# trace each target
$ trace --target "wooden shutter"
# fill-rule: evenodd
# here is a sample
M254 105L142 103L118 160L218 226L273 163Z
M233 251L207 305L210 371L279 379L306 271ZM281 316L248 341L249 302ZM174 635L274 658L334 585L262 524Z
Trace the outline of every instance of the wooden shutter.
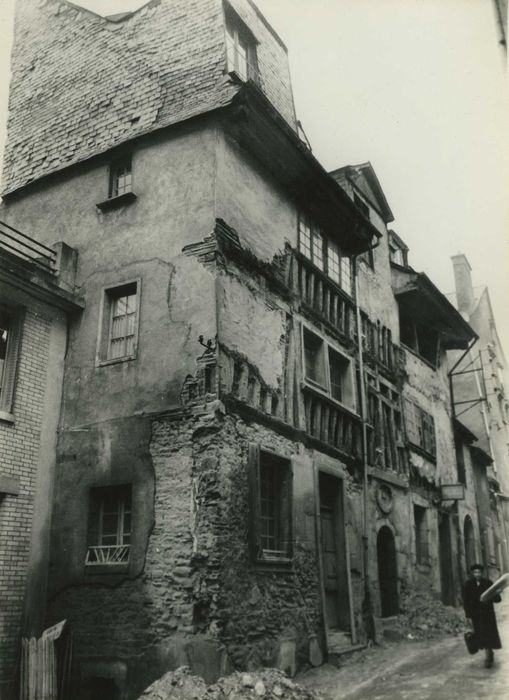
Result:
M11 326L9 331L0 397L0 411L12 414L13 408L15 387L22 332L23 316L23 312L19 312L11 317Z
M258 444L250 443L248 449L248 487L249 509L249 530L248 534L250 550L253 561L261 557L260 531L260 449Z

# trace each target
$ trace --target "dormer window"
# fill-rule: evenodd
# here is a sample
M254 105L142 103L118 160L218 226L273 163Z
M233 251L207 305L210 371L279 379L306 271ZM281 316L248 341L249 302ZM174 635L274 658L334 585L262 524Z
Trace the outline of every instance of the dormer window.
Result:
M127 154L116 158L110 162L109 166L107 199L96 204L97 207L103 212L124 206L133 202L137 199L133 189L132 162L131 154Z
M256 57L256 42L253 36L234 12L227 7L225 12L226 22L226 38L227 60L227 69L229 73L233 73L245 82L249 79L256 80L257 76Z

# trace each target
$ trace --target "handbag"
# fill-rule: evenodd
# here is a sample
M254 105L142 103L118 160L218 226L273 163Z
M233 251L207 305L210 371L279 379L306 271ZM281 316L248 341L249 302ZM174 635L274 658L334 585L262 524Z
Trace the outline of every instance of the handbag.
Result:
M479 650L479 646L477 636L474 631L468 631L464 633L464 638L467 649L470 654L476 654Z

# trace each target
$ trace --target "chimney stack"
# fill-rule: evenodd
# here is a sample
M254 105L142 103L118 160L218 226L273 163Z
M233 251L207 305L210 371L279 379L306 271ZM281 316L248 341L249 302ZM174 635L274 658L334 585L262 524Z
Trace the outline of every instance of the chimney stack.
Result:
M469 316L473 310L475 301L474 296L471 275L471 268L467 258L464 254L459 254L451 257L453 264L458 311Z

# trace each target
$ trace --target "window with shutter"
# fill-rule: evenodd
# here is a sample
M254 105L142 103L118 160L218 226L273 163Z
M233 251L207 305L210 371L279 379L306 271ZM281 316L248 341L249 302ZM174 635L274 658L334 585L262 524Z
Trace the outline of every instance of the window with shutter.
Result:
M16 379L21 342L21 338L23 315L22 311L14 311L0 307L0 417L5 419L13 417Z
M433 416L427 412L411 400L405 399L405 414L406 432L408 441L414 445L420 448L432 457L436 458L436 446L435 425Z
M253 559L259 563L286 562L292 558L292 477L291 460L266 450L260 449L258 445L252 444L249 448L249 483L251 520L250 525L250 540Z

